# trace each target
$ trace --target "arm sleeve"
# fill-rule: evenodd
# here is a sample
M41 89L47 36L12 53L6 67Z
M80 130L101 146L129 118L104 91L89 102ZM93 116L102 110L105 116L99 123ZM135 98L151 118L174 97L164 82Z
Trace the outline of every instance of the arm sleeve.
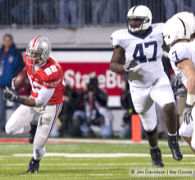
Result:
M113 32L110 38L110 42L112 46L112 47L121 46L122 44L121 43L121 39L124 34L124 31L122 30L118 30L114 32Z
M110 38L110 42L113 48L114 47L119 46L119 39L113 34L115 33L113 33Z
M47 104L49 100L50 100L54 93L55 89L56 88L48 88L50 89L43 87L42 87L37 98L35 98L35 101L37 106L41 106Z

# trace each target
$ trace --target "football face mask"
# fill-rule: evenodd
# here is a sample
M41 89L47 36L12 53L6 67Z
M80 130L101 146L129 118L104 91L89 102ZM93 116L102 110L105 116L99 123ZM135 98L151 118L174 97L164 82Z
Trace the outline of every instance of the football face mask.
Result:
M45 61L42 60L41 55L42 55L41 52L39 52L28 50L27 53L28 61L30 61L29 64L34 65L38 65L38 66L44 63Z
M132 32L138 32L143 30L147 30L151 25L152 21L152 14L149 8L145 6L141 5L137 6L135 6L130 9L127 14L128 26L128 30Z
M129 30L132 29L134 29L134 33L135 32L142 30L143 22L144 22L144 18L139 18L141 17L137 18L128 18L128 24Z

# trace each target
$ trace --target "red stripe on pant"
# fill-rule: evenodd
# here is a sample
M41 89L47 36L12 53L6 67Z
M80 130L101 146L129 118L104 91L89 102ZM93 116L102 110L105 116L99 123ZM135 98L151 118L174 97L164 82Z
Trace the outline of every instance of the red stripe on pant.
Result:
M57 104L56 107L56 111L54 119L50 130L45 142L44 143L43 148L45 144L48 139L51 132L55 124L59 114L60 114L62 107L63 104Z

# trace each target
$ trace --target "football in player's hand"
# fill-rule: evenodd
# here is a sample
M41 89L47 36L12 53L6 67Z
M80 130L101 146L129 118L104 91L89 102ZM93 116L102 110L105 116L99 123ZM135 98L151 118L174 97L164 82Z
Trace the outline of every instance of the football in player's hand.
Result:
M24 91L29 89L30 87L30 82L28 78L27 72L26 70L22 70L21 72L17 74L15 78L13 79L12 83L13 89L14 89L19 92L20 91Z

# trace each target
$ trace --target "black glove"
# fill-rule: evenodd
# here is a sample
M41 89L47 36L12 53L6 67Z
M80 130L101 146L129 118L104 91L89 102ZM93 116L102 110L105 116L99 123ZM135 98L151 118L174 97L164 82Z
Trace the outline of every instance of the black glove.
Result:
M12 101L17 102L18 96L7 87L6 87L3 92L3 96L4 98L9 100Z
M138 59L135 59L131 60L127 60L125 64L125 69L127 72L131 70L131 68L132 68L136 67L139 63L139 60Z
M183 87L183 85L182 81L180 77L175 75L176 76L173 76L172 80L172 84L174 89L178 89L182 87Z
M187 103L183 111L183 122L187 124L188 124L193 121L192 114L191 115L192 111L192 107L193 108L191 105L187 105Z

